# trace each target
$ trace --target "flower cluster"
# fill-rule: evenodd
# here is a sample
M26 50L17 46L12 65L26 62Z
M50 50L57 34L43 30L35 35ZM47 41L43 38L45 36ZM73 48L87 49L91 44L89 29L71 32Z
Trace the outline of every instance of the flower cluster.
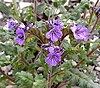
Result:
M84 40L86 42L88 40L89 36L89 32L87 28L81 25L75 25L75 24L71 27L71 31L72 31L74 36L76 40Z
M33 25L32 23L27 26L25 26L22 22L18 27L17 23L17 21L11 20L7 22L8 29L11 30L15 28L16 28L16 35L15 44L23 45L23 44L25 40L25 31L29 30ZM16 25L17 27L15 27Z
M46 38L49 39L50 39L50 45L45 49L48 50L47 58L46 58L45 62L51 66L55 66L59 64L60 61L61 63L61 56L63 53L63 49L59 46L55 46L54 43L58 41L63 35L61 30L65 27L64 26L62 22L58 19L51 19L48 23L48 25L50 29L50 31L46 33ZM11 19L8 23L8 27L10 31L11 30L15 28L16 30L16 35L15 44L23 45L23 44L25 41L25 32L29 30L33 25L32 23L27 25L24 25L22 22L19 26L18 23L16 21L12 20ZM71 31L72 31L74 36L76 40L82 40L86 42L88 40L89 36L89 32L87 28L81 25L77 25L75 24L71 27ZM17 28L16 26L17 24Z
M47 58L46 58L45 62L51 66L56 66L61 60L61 56L63 53L63 49L58 46L52 46L48 48L49 54L47 54Z
M60 39L63 35L61 30L64 28L63 23L58 19L51 19L48 24L51 29L50 31L46 33L46 38L51 40L52 42L51 46L47 49L49 53L48 55L47 53L47 57L45 61L45 62L51 66L56 66L61 60L61 56L63 53L63 49L58 46L53 45L54 42L58 41L58 39Z
M61 31L62 30L64 26L63 27L63 23L61 23L59 19L54 20L56 19L51 19L49 22L49 27L52 29L50 31L46 33L46 37L47 39L51 39L52 43L53 42L59 41L57 40L63 36L63 35Z

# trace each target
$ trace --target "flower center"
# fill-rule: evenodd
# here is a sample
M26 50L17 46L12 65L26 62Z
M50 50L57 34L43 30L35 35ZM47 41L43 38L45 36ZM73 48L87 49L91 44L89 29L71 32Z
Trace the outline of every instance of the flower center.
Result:
M20 35L19 33L18 38L22 39L24 37L21 33Z
M59 24L58 23L54 23L54 25L58 26Z
M53 55L52 54L51 59L55 59L55 57L57 56Z

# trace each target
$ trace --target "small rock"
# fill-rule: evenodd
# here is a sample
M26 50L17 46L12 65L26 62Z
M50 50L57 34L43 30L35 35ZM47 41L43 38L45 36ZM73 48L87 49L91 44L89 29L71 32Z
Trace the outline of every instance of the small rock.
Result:
M97 72L95 71L91 72L95 75L93 76L96 76Z
M93 72L94 68L94 66L89 65L88 67L88 71L91 72Z
M95 70L100 71L100 67L95 67Z
M43 71L45 69L43 67L39 67L37 70Z
M9 85L5 88L14 88L14 86L10 85Z
M83 70L85 74L87 71L87 70Z
M81 88L77 86L73 86L75 87L71 87L74 88Z
M100 55L96 60L96 61L100 61Z
M97 65L100 66L100 62L97 62Z
M99 80L96 76L96 79L93 81L97 83L99 82Z
M74 61L72 61L72 65L75 66L78 64Z
M6 65L8 66L1 67L1 68L5 73L6 75L12 67L11 65Z

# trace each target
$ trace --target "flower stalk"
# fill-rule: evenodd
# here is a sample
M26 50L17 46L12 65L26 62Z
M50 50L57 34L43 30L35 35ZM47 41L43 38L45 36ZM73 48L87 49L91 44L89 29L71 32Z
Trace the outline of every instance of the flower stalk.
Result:
M51 88L51 76L52 70L52 66L49 65L48 72L48 88Z
M16 0L12 0L14 11L16 18L15 16L16 20L18 20L20 23L19 14L17 9L17 5Z

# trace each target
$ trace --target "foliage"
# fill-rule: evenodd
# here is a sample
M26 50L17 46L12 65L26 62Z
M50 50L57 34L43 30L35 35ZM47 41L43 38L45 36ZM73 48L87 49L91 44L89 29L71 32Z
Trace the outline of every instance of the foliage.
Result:
M75 5L67 4L67 0L54 0L50 2L49 0L41 1L42 2L37 1L37 8L36 8L32 6L33 4L22 9L19 8L18 3L15 2L15 0L11 0L13 1L11 5L12 6L8 6L7 7L5 3L0 3L0 12L1 12L9 17L13 17L10 19L16 20L19 22L12 28L14 29L8 29L6 24L3 28L3 26L0 26L0 73L2 74L0 77L0 88L5 88L8 84L13 84L14 88L62 88L62 86L67 86L65 87L70 88L73 86L78 86L81 88L100 88L100 85L94 82L95 78L95 77L92 72L91 74L87 69L89 65L94 65L95 61L98 56L98 54L93 53L100 48L100 11L98 16L97 14L96 14L99 8L92 3L92 10L94 11L91 11L91 3L87 0L83 0L79 3ZM78 24L74 26L74 30L79 25L85 26L84 27L84 29L88 29L90 35L88 40L84 42L84 35L82 40L78 41L75 36L77 36L72 30L72 24ZM55 29L55 24L51 23L52 27L48 26L49 21L53 18L54 22L55 22L57 18L61 21L59 28L56 32L51 28L54 27ZM23 23L25 27L23 34L25 34L25 38L24 40L23 37L22 32L21 30L19 34L16 33L17 28L19 27L21 23ZM2 70L1 68L4 66L9 66L7 65L11 65L12 74L10 75ZM56 33L50 35L50 31L51 30ZM54 47L55 47L61 51L57 52L56 52ZM25 41L22 45L18 43L21 41ZM56 63L54 63L54 57L56 54ZM16 38L20 39L22 38L19 42ZM57 34L58 33L56 37L53 35ZM33 23L32 27L30 24ZM61 22L62 24L63 22L63 28L62 26ZM49 36L51 38L48 38L48 34ZM64 35L59 35L59 34L63 34ZM57 36L57 40L55 39ZM83 29L82 32L84 32ZM92 32L90 31L93 30ZM49 58L48 60L46 59ZM47 61L50 60L49 62ZM85 70L86 72L83 71Z

